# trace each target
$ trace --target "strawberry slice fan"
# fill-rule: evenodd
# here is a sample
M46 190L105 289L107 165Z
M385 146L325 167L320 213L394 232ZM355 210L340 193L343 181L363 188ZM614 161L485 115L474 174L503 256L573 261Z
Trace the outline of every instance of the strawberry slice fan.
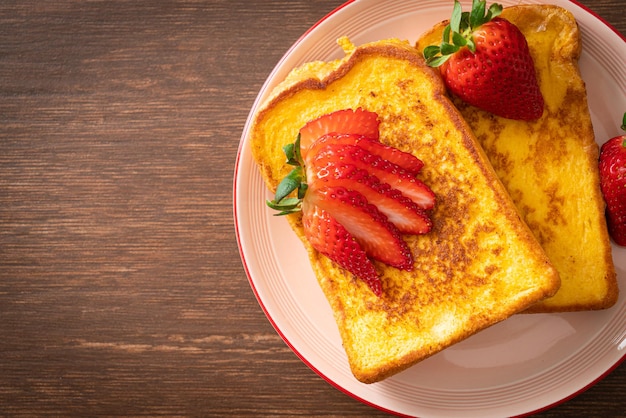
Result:
M335 111L308 122L299 132L295 142L284 147L287 163L294 167L278 186L273 200L267 202L268 206L278 211L277 216L301 211L305 237L312 247L366 283L377 296L382 295L382 285L372 260L376 260L398 269L409 270L413 269L413 257L401 234L427 234L433 226L429 214L435 204L435 195L429 187L416 177L423 166L423 162L413 155L379 142L379 122L377 114L359 108Z

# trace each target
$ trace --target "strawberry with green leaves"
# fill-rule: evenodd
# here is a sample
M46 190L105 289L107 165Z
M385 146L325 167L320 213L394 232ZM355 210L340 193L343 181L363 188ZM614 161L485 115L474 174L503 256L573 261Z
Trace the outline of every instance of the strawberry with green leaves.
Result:
M525 37L518 28L507 20L499 17L503 6L494 3L487 10L486 1L473 0L472 12L463 12L459 2L455 1L452 15L449 23L444 29L441 44L428 46L423 51L425 59L430 66L439 67L444 82L448 90L466 103L505 118L529 121L539 119L543 115L544 101L538 84L534 64Z
M424 164L413 155L382 144L378 138L378 116L362 109L346 109L327 114L306 124L300 131L295 142L284 147L288 164L295 166L278 186L273 200L267 202L268 206L279 211L278 216L301 211L305 237L312 247L366 283L376 295L382 296L382 285L372 259L400 269L407 270L413 269L413 256L402 237L402 233L421 234L428 233L433 226L428 213L435 205L435 196L427 186L415 177Z
M615 243L622 246L626 246L626 135L620 135L612 138L602 145L600 152L599 166L601 183L601 188L606 204L606 213L609 232ZM622 129L626 131L626 112L623 117L622 125Z

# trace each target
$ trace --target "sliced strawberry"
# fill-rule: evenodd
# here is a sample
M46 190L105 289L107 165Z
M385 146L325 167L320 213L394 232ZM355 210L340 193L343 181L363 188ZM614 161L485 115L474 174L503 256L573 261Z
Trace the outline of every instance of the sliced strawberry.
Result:
M425 184L409 172L396 164L395 164L367 151L359 146L335 144L330 143L318 150L315 155L310 157L307 162L307 165L322 166L315 161L323 159L329 161L340 162L344 164L350 164L365 170L372 175L376 176L380 181L388 184L393 188L398 190L421 208L426 210L433 209L435 202L435 196L432 190Z
M309 168L310 178L314 179L325 186L342 187L359 192L394 224L400 232L411 234L426 234L432 227L432 223L427 213L410 199L405 196L398 190L393 188L388 184L379 181L377 177L370 175L367 171L350 164L336 163L330 159L318 158L313 165Z
M315 141L326 134L333 133L356 134L370 138L377 141L379 137L379 122L377 113L367 111L361 108L355 110L349 109L340 110L327 114L309 122L300 129L300 142L303 156L306 155L308 147Z
M356 134L343 134L332 133L323 136L310 145L306 155L313 156L322 148L329 143L347 145L359 146L367 151L393 163L405 169L410 173L415 175L420 171L424 164L420 159L411 154L390 146L383 144L377 140L373 140L364 136Z
M380 279L372 263L368 258L364 250L349 232L326 211L314 205L305 204L302 211L303 215L302 219L305 235L310 244L317 250L365 282L377 296L381 296L382 290Z
M397 228L373 205L368 203L365 197L358 192L341 187L322 187L309 188L306 198L314 204L330 213L357 241L362 247L368 256L392 266L400 269L409 270L413 269L413 259L409 248L402 238Z

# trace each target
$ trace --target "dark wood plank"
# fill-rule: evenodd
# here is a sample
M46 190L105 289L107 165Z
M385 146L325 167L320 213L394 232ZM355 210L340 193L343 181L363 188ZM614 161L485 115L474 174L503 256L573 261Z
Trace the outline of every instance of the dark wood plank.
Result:
M252 103L265 78L291 44L314 23L339 5L341 1L94 1L65 0L50 2L26 1L0 3L0 336L0 416L134 415L375 416L386 415L350 398L321 379L297 358L274 331L253 296L239 258L232 218L232 176L239 138ZM623 365L589 391L542 415L547 416L619 416L625 409L626 371ZM590 0L583 2L624 33L626 29L619 0Z

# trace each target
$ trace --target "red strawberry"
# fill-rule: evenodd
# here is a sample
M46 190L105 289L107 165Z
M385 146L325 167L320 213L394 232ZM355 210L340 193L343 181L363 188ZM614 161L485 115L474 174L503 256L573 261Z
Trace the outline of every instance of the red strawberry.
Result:
M518 28L507 20L497 17L502 12L502 6L494 3L485 14L486 1L474 0L471 13L463 13L459 1L455 3L450 23L444 30L443 43L439 46L429 46L424 49L424 55L430 66L439 67L443 80L449 91L467 103L505 118L524 120L534 120L540 118L543 113L544 101L538 84L534 65L525 37Z
M615 243L622 246L626 246L626 135L623 135L614 137L601 146L599 165L601 181L601 189L607 206L606 211L609 232ZM626 130L626 113L624 113L622 129Z
M330 133L322 136L309 146L308 152L314 155L324 146L330 142L338 144L359 146L367 151L393 163L403 168L414 175L418 174L424 164L420 159L411 154L390 146L385 145L380 142L358 134L346 134ZM302 153L305 158L308 154Z
M348 109L336 111L322 116L307 123L304 127L300 129L300 141L303 156L306 155L307 149L314 141L327 134L331 133L356 134L370 138L377 141L379 137L379 122L377 113L367 111L361 108L357 108L356 110Z
M400 232L412 234L424 234L430 231L432 223L426 212L411 200L402 194L399 190L392 188L389 184L381 182L377 177L369 174L367 170L357 168L355 165L344 163L340 160L336 160L337 154L325 153L325 158L316 158L313 164L307 168L309 178L325 186L342 187L359 192L394 224Z
M358 168L366 170L371 174L377 177L380 181L388 184L393 188L397 189L421 208L426 210L433 209L435 202L435 196L431 189L413 175L399 166L381 158L380 156L372 154L358 146L346 145L337 145L329 144L318 150L316 154L308 159L307 165L320 165L314 160L323 159L334 161L341 161L346 164L352 164Z
M380 279L372 263L367 257L366 253L350 233L327 212L316 206L304 203L302 210L302 219L305 236L312 247L358 277L366 283L377 296L381 296L382 292Z
M311 188L304 199L328 212L352 235L365 251L367 255L386 264L400 269L409 270L413 269L413 261L411 253L396 227L373 205L368 202L363 195L355 191L340 187L331 187L324 186L317 188Z

